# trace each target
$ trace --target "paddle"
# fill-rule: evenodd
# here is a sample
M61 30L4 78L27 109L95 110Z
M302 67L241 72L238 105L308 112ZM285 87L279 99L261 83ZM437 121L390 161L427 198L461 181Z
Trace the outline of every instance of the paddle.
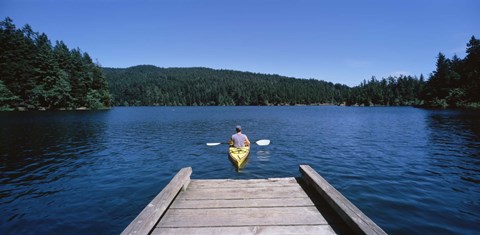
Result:
M255 142L255 143L260 146L266 146L270 144L270 140L266 139L262 139ZM227 143L206 143L207 146L216 146L222 144L229 144Z
M260 146L266 146L270 144L270 140L266 139L264 139L256 141L256 144Z

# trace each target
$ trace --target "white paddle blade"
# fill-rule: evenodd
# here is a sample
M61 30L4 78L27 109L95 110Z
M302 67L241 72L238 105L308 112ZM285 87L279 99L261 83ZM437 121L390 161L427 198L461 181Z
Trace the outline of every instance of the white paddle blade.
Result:
M256 144L260 146L265 146L270 144L270 140L264 139L256 141Z
M220 143L208 143L205 145L210 146L216 146L222 144Z

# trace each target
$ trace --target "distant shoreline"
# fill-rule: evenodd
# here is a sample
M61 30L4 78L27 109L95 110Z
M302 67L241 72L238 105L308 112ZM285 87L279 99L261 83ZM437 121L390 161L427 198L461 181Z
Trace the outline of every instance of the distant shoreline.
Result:
M17 108L12 108L1 110L0 111L1 112L38 112L57 111L94 111L105 110L109 110L114 107L105 107L94 109L89 108L85 107L73 108L66 108L50 109L42 108L34 109L30 109L23 107L15 107Z
M465 105L465 107L442 107L438 106L418 105L380 105L375 104L365 105L363 104L347 105L344 103L340 104L324 103L318 103L316 104L281 104L275 105L271 104L265 105L156 105L134 106L125 106L121 105L117 106L105 107L94 109L89 108L85 107L73 108L68 108L48 109L44 108L34 109L30 109L23 107L10 108L7 110L0 110L0 112L38 112L77 111L81 112L90 111L95 111L110 110L116 107L288 107L286 106L293 107L316 106L327 106L350 107L411 107L423 109L440 110L480 110L480 105L473 103Z

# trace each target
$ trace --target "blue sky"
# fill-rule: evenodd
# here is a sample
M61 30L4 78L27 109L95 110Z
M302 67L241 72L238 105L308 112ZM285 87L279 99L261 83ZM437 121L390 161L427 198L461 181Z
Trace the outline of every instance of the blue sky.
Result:
M416 75L422 73L426 76L434 70L437 53L442 52L450 58L454 54L464 58L466 45L471 36L480 37L480 1L474 0L371 0L367 1L275 0L142 0L132 1L110 0L0 0L0 18L11 17L18 28L28 23L37 31L46 33L52 41L62 40L71 48L78 47L87 52L104 67L126 67L142 64L151 64L162 67L205 67L284 75L300 78L312 78L354 86L374 75L378 78L399 74Z

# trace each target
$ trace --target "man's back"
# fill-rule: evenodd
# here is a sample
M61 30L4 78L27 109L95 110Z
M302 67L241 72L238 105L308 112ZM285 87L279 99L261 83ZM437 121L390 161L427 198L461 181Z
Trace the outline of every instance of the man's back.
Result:
M237 133L237 134L232 135L232 139L234 143L232 144L236 147L245 147L245 141L247 137L245 137L247 136L241 133Z

